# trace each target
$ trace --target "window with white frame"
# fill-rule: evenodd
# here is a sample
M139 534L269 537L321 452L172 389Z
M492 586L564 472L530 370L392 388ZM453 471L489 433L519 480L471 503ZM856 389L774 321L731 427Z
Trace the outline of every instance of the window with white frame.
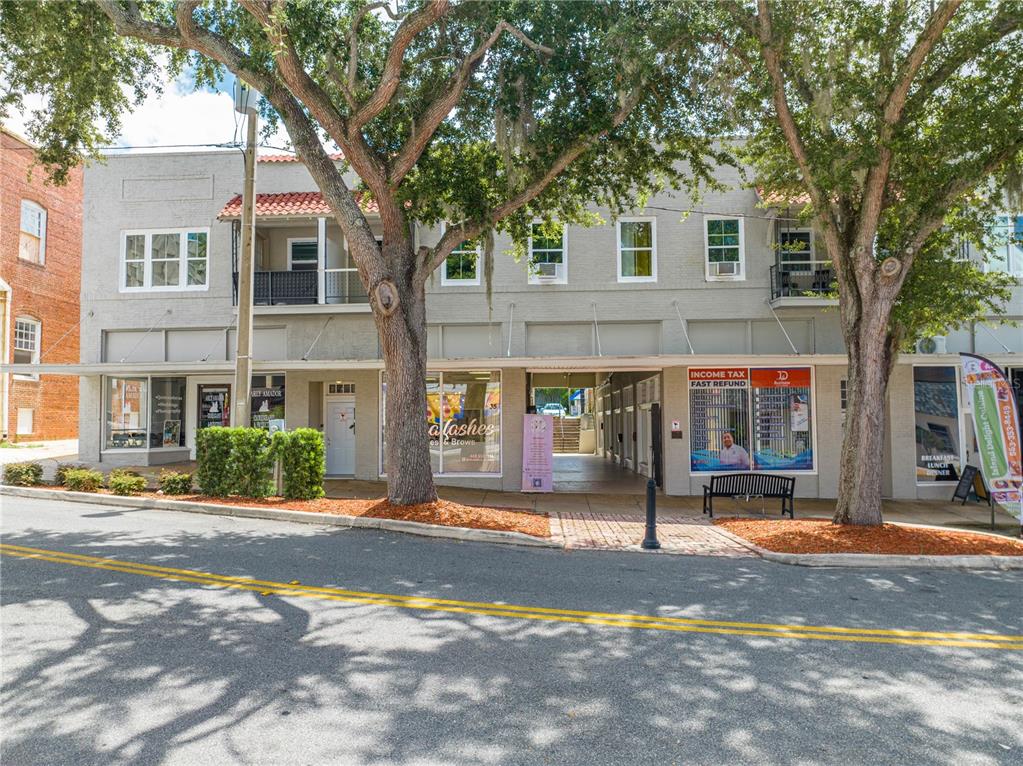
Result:
M458 245L447 258L441 268L441 285L480 285L480 274L479 263L483 245L479 239L465 241Z
M562 223L545 223L537 222L532 224L529 242L529 280L531 284L554 283L567 283L567 254L566 229Z
M779 262L784 266L786 270L795 271L806 269L811 270L815 261L812 232L806 229L799 230L786 230L780 231L778 244L779 252Z
M25 317L19 317L15 319L13 346L13 363L18 364L38 364L40 360L41 330L41 325L39 321ZM25 380L37 380L38 376L34 374L18 374L14 377Z
M316 239L296 239L288 239L288 257L289 271L316 271L318 267L318 244Z
M141 291L200 290L208 288L208 229L170 229L166 230L141 230L124 232L122 236L120 291Z
M656 220L652 218L620 218L616 223L617 234L618 282L648 282L657 280L656 251Z
M985 245L985 271L1000 271L1023 279L1023 215L999 214L995 218Z
M705 258L706 276L707 280L734 279L744 279L744 262L743 219L736 217L705 216L705 236L706 254Z
M32 263L41 264L45 263L45 247L47 214L45 209L36 203L29 200L22 200L19 247L18 254L21 259Z

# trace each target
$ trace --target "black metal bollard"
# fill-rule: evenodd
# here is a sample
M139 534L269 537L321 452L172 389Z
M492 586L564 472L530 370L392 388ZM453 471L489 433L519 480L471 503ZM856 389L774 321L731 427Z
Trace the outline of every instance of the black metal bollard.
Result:
M645 537L641 545L642 549L655 550L661 547L656 535L656 485L653 479L647 481L646 504L646 520Z

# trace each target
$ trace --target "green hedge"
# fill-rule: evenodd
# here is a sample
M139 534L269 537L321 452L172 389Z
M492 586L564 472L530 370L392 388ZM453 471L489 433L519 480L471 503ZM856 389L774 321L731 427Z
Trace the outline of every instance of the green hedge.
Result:
M159 479L160 490L165 494L170 495L182 495L191 493L193 478L192 474L167 470L162 470Z
M234 494L249 497L264 497L273 493L272 471L274 460L274 454L270 447L270 437L267 431L258 428L226 427L209 427L198 431L196 437L197 459L198 464L195 478L201 493L212 496L226 496Z
M55 473L55 484L63 486L65 483L65 475L70 470L76 470L88 467L79 463L59 463Z
M108 477L108 488L116 495L135 495L139 494L145 490L147 486L147 482L145 478L132 472L126 471L114 472Z
M208 427L197 431L196 438L197 470L195 476L201 494L213 496L225 496L231 493L231 429L224 427Z
M98 471L86 469L68 469L64 475L64 485L68 490L82 492L95 492L103 485L103 475Z
M23 462L5 465L3 472L3 483L9 485L29 486L41 483L42 475L42 465L36 462Z
M273 479L274 454L270 447L271 443L269 432L260 428L239 428L230 428L232 444L230 459L232 493L245 497L260 498L273 494L275 489Z
M290 432L279 432L274 435L273 442L274 451L281 462L283 478L283 496L292 499L315 499L324 495L323 484L325 473L325 451L323 434L319 430L308 428L300 428Z

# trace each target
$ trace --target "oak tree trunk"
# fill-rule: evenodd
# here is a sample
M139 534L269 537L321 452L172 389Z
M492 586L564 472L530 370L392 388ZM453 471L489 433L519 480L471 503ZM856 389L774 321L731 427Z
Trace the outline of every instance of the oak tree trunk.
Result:
M391 314L386 312L374 301L374 316L381 344L386 376L386 393L384 433L385 439L385 469L387 474L388 500L394 505L410 505L435 501L437 497L431 467L426 394L426 364L427 354L425 286L413 277L414 257L410 241L401 241L388 261L407 267L393 274L392 282L398 296L397 307Z
M887 331L887 322L876 315L846 334L849 362L847 385L847 404L839 471L837 508L833 519L835 523L869 526L882 524L882 484L884 453L885 411L888 384L894 358L893 342Z

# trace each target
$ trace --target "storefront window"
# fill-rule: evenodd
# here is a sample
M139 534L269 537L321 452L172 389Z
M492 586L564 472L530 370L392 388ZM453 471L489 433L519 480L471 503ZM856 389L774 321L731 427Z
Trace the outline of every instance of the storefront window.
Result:
M426 380L427 425L429 435L432 471L436 474L479 473L494 474L501 472L501 456L500 409L501 403L500 372L470 372L428 373ZM382 379L381 410L386 418L386 379ZM385 428L381 438L381 466L385 469Z
M282 430L285 416L285 375L258 375L252 376L251 389L250 423L252 427L256 427L268 430Z
M144 378L108 378L106 405L107 413L106 449L146 448L147 444L148 415L146 386L148 381Z
M149 444L150 448L175 447L185 447L185 430L183 426L183 416L186 391L186 380L182 377L174 378L152 378L151 389L149 435Z
M443 455L442 470L446 473L500 473L500 374L496 372L456 372L443 375L443 397L445 404L443 431Z
M814 469L811 402L812 377L810 368L689 368L690 399L691 471L696 472L751 471L810 471Z
M215 426L230 426L230 400L231 388L230 384L202 384L197 387L198 399L198 414L197 429Z
M916 476L919 483L955 481L961 467L958 385L955 367L951 366L913 367L914 383L916 449Z

